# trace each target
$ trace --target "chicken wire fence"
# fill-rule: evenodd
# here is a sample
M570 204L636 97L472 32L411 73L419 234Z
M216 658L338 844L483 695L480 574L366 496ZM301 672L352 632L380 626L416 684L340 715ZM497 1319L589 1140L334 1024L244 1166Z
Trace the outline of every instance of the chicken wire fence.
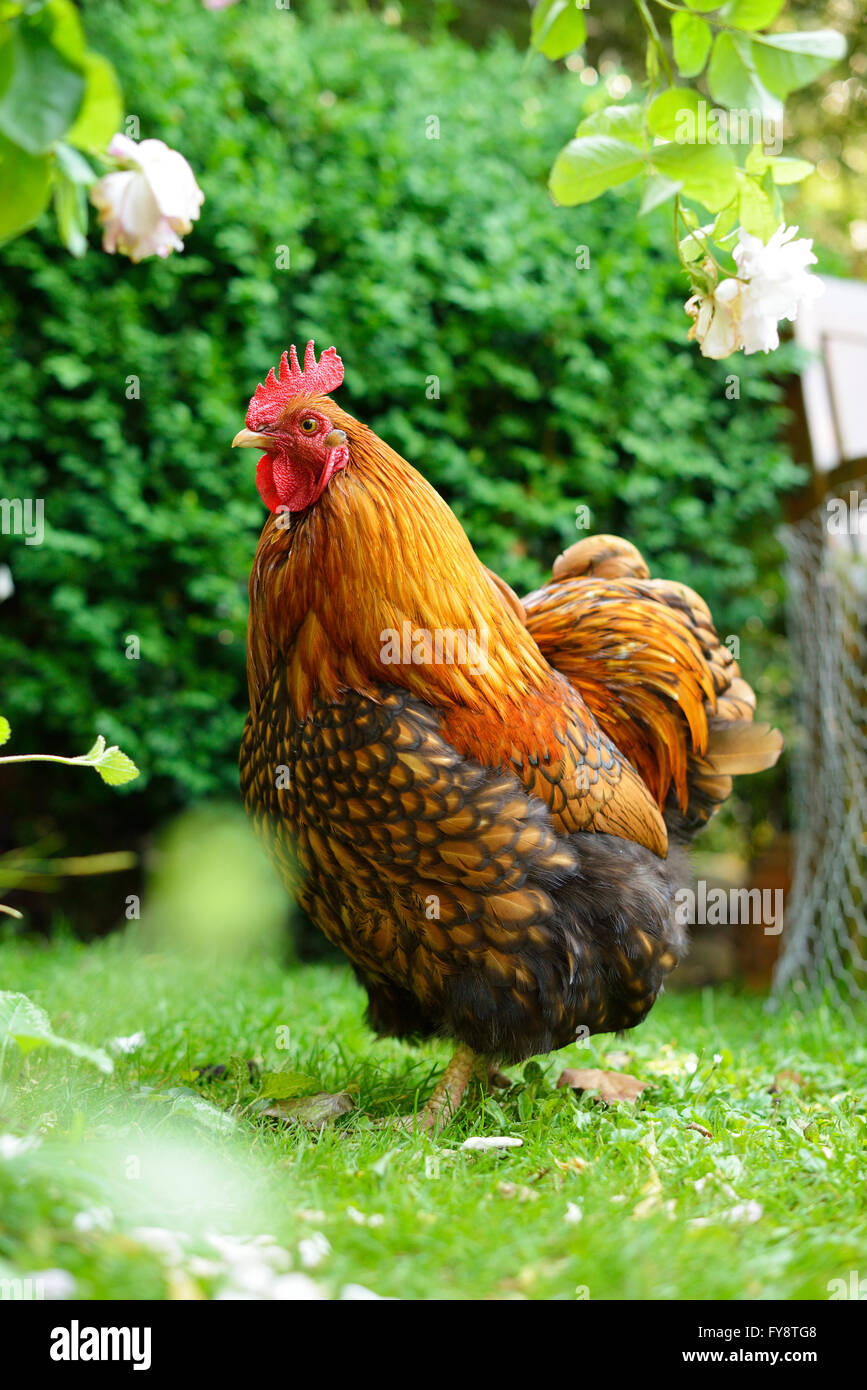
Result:
M848 505L827 500L783 533L788 557L789 630L793 670L797 673L796 714L799 727L794 752L795 861L788 906L784 949L775 972L774 996L811 992L846 1010L867 996L867 650L867 524L860 535L858 498L867 497L867 480L853 483Z

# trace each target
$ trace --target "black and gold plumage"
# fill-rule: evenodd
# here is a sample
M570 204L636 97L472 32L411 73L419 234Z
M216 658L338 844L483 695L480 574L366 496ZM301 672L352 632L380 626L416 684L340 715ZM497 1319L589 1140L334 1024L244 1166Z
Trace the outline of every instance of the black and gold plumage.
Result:
M433 1126L459 1098L476 1058L513 1060L563 1047L581 1033L628 1029L645 1016L686 944L672 908L680 872L676 853L730 791L732 774L771 765L780 750L779 734L751 722L754 700L699 597L684 587L652 580L634 546L609 536L581 541L557 561L551 583L522 601L480 563L454 514L417 472L370 431L302 382L275 395L270 419L267 398L257 395L256 429L237 441L263 447L259 486L272 508L295 495L307 505L276 512L262 533L251 576L248 658L250 708L241 751L242 795L282 879L320 929L347 954L368 993L370 1022L380 1033L404 1036L448 1035L460 1048L423 1118ZM387 655L387 634L473 634L472 659L395 660ZM318 455L301 437L315 419L320 420L323 446Z

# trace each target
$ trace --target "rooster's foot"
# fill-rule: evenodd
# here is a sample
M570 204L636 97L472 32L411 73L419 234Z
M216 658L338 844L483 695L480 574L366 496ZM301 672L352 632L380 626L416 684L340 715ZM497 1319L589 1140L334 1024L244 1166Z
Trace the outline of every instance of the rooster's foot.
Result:
M481 1057L465 1044L460 1043L429 1100L416 1114L398 1117L390 1123L409 1133L419 1134L424 1133L435 1135L449 1123L458 1109L471 1079L480 1072L486 1077L490 1068L486 1058Z

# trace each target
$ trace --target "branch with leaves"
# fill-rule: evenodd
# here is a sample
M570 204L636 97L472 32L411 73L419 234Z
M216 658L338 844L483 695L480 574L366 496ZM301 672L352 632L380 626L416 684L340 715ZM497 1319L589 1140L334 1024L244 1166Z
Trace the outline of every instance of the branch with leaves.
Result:
M581 121L574 137L556 157L548 184L556 202L576 207L634 179L640 180L640 216L670 201L676 254L691 285L685 308L694 321L690 333L706 356L721 358L740 348L749 353L778 347L778 321L796 318L799 304L822 289L808 267L815 262L811 240L794 238L798 228L786 228L781 190L804 179L814 168L808 161L780 154L785 99L846 55L846 40L834 30L769 32L783 11L786 0L635 0L637 15L646 35L646 85L644 101L605 106ZM539 0L532 15L531 45L553 61L579 50L586 41L585 7L574 0Z
M14 851L0 858L0 891L19 886L42 887L58 876L113 872L132 867L136 857L127 853L113 853L79 857L57 861L27 859L23 851ZM85 754L71 757L43 754L25 754L0 757L0 765L28 762L47 762L94 768L103 781L112 786L124 785L140 775L134 762L116 746L108 746L104 737L99 735L93 747ZM0 715L0 747L8 742L12 732L9 721ZM0 903L0 913L20 918L18 911Z
M84 766L93 767L107 784L115 786L122 785L135 779L140 774L134 762L116 746L107 746L104 736L99 735L94 745L86 754L70 757L35 753L7 756L0 756L0 765L34 761L61 763L70 766ZM6 717L0 716L0 747L11 737L11 727Z
M185 158L156 139L137 142L119 131L124 119L121 91L112 64L88 47L78 10L71 0L6 0L0 7L0 178L4 187L0 211L0 243L27 231L53 203L59 236L66 249L78 258L87 252L88 200L97 209L103 228L103 249L127 255L135 262L152 255L163 257L183 248L181 237L190 231L204 197ZM93 166L96 162L108 171L100 177Z

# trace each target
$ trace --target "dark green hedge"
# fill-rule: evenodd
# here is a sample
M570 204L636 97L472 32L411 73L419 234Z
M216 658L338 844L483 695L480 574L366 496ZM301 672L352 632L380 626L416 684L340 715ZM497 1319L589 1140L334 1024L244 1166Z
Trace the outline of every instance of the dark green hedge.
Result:
M209 14L196 0L101 2L84 8L93 41L115 61L143 136L159 136L186 153L207 195L185 254L137 266L94 250L80 263L61 252L47 233L10 244L0 256L1 495L44 497L48 532L41 548L0 537L18 589L0 609L1 708L13 723L17 745L84 749L97 728L136 757L144 776L119 798L83 774L18 778L14 836L60 821L68 832L111 818L118 834L150 825L187 798L235 788L235 755L244 713L245 584L263 513L249 455L228 448L251 391L290 340L337 344L348 370L340 399L419 466L456 508L482 557L519 588L538 583L556 552L575 538L575 505L590 503L595 527L631 536L666 574L696 584L714 604L722 631L742 634L747 669L765 664L764 625L776 618L779 554L771 529L794 471L779 443L778 393L764 360L706 363L686 341L682 283L673 261L665 213L636 224L630 194L566 212L552 206L543 183L554 152L572 132L583 87L540 59L529 67L505 39L481 54L445 37L422 47L377 19L246 6ZM740 373L741 400L726 400L725 378ZM124 656L129 634L141 638L141 660ZM578 245L589 247L590 269L574 267ZM276 268L280 246L290 249L291 269ZM425 138L431 115L440 121L440 139ZM431 375L440 377L440 399L425 394ZM140 381L140 399L128 399L127 379Z

